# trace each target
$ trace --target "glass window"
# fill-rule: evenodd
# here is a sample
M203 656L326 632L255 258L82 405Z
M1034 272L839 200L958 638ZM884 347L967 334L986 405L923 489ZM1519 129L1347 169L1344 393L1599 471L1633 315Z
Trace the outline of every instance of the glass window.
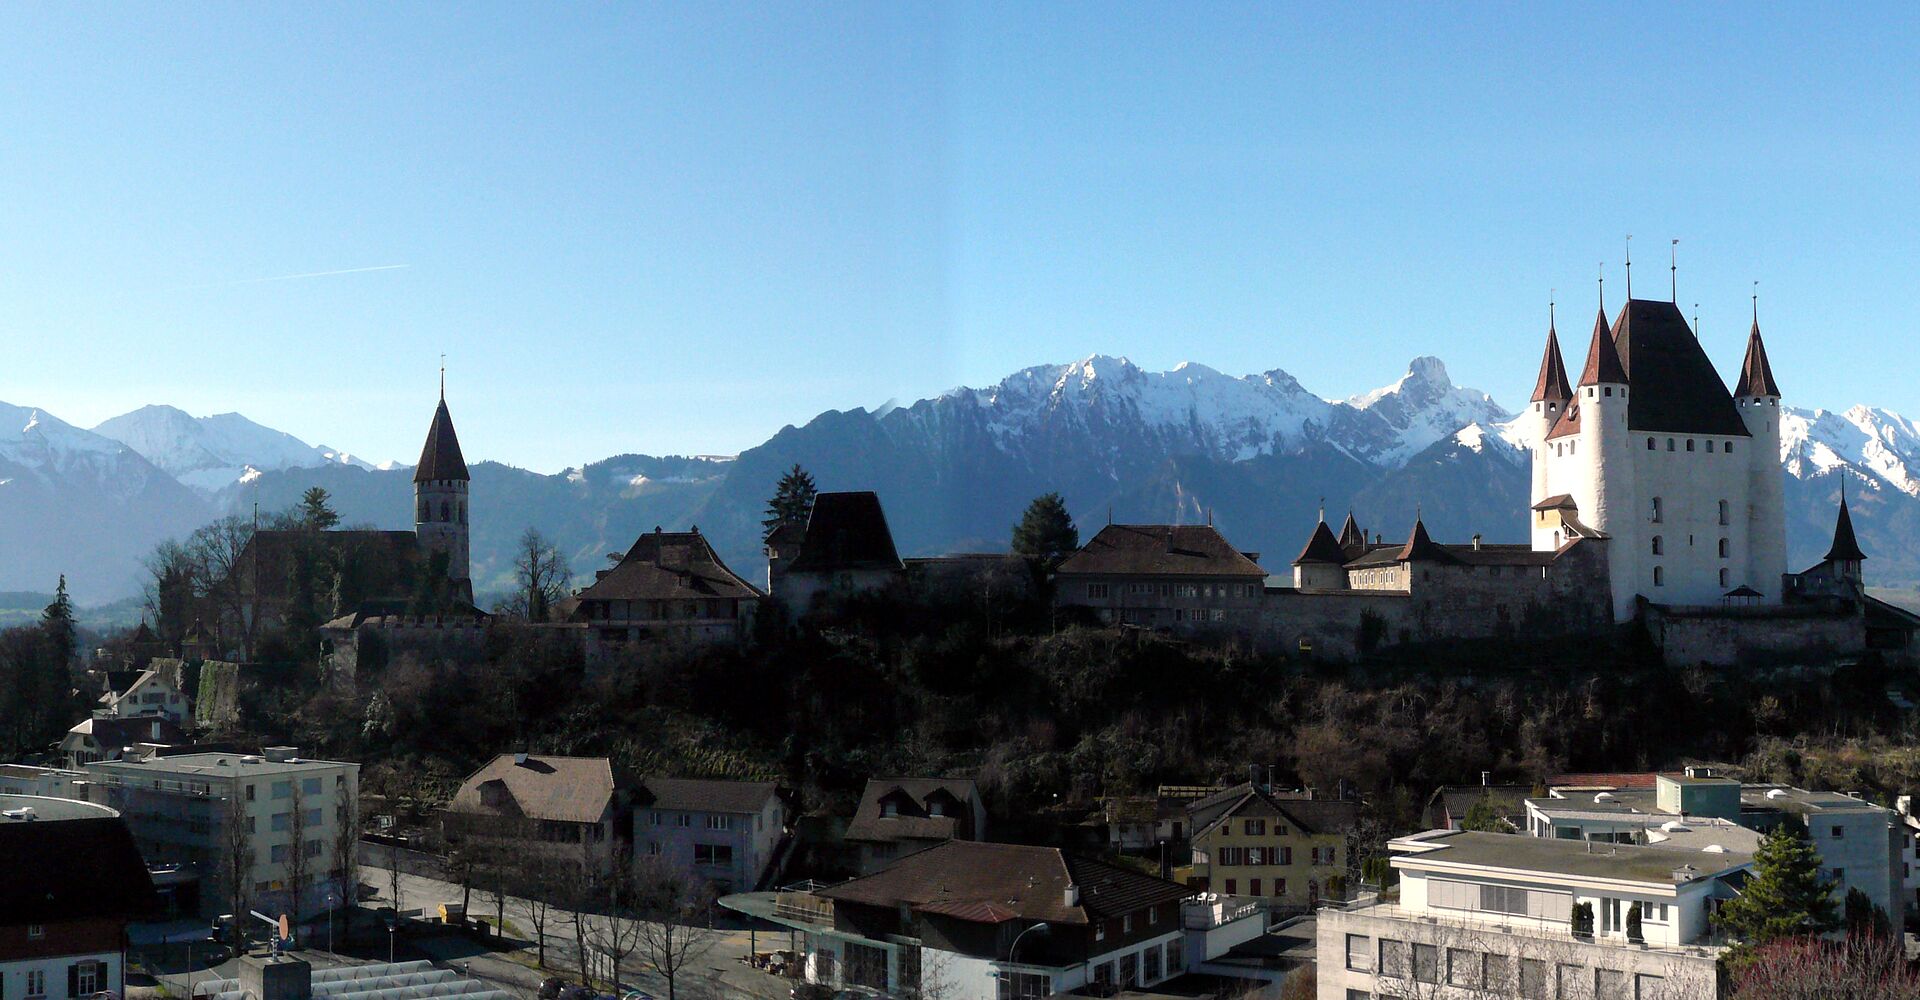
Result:
M1413 959L1413 978L1418 982L1437 984L1440 980L1440 963L1441 957L1439 949L1436 945L1416 943L1412 945Z
M1497 953L1484 954L1484 987L1491 993L1498 995L1511 995L1515 987L1512 957Z
M1560 964L1556 968L1555 997L1559 1000L1586 1000L1588 992L1587 980L1583 974L1585 970L1580 965Z
M1653 568L1653 580L1655 587L1664 586L1664 571L1663 567L1657 566Z
M1640 974L1635 976L1635 1000L1659 1000L1667 995L1664 985L1665 979L1661 976L1646 974Z
M1119 960L1120 976L1120 985L1124 987L1139 986L1138 969L1139 956L1137 952L1123 955Z
M26 974L26 996L31 997L44 997L46 993L45 979L46 975L45 971L40 969L29 969Z
M694 864L699 865L731 865L733 861L732 845L723 845L703 844L695 843L694 848Z
M1169 976L1185 973L1183 939L1177 936L1166 943L1166 963Z
M293 793L293 782L291 780L272 783L272 798L277 799L290 798Z
M1548 1000L1548 975L1546 961L1538 959L1520 958L1519 963L1519 995L1527 1000Z
M1595 973L1595 982L1594 995L1597 1000L1632 1000L1628 995L1628 981L1626 973L1618 970L1604 969L1597 969Z
M1350 970L1366 972L1373 969L1371 941L1366 935L1346 934L1346 947L1347 951L1346 966Z
M1407 942L1391 939L1381 938L1379 944L1379 966L1381 974L1398 979L1408 979L1411 963L1411 954Z
M280 813L271 816L271 829L277 832L290 829L292 813Z
M1448 948L1446 953L1447 963L1447 983L1452 986L1471 987L1480 987L1483 972L1481 953L1465 949Z
M1052 984L1050 975L1019 972L1004 972L999 976L997 997L1001 1000L1027 1000L1027 998L1045 998L1053 995Z
M1142 953L1144 965L1143 980L1147 984L1155 983L1163 978L1161 969L1162 953L1158 946L1146 948Z
M1651 554L1656 556L1663 555L1663 537L1657 535L1652 537L1651 542Z
M1663 519L1663 505L1662 498L1654 496L1651 500L1651 521L1654 523L1661 523Z

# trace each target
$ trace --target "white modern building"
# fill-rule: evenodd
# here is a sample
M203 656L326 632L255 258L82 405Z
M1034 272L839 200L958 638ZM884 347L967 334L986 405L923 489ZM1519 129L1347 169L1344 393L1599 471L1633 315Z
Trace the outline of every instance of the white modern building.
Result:
M345 900L352 887L343 885L341 857L358 842L358 764L300 758L292 747L269 747L260 755L201 753L87 764L93 799L122 813L148 865L176 864L199 877L199 907L203 916L251 909L308 916L324 911L329 894Z
M1320 1000L1384 997L1442 997L1451 993L1483 997L1604 997L1637 1000L1711 1000L1718 995L1716 962L1723 949L1710 930L1710 915L1721 900L1730 898L1752 862L1746 854L1435 830L1390 841L1398 892L1319 910L1317 987Z
M1779 467L1780 397L1755 319L1736 389L1730 394L1681 311L1671 302L1629 299L1609 328L1604 311L1597 315L1586 362L1577 385L1570 386L1552 326L1529 411L1532 418L1532 549L1556 552L1572 538L1610 537L1608 550L1615 620L1632 619L1638 598L1665 605L1716 606L1734 592L1754 604L1780 604L1786 567L1783 473Z

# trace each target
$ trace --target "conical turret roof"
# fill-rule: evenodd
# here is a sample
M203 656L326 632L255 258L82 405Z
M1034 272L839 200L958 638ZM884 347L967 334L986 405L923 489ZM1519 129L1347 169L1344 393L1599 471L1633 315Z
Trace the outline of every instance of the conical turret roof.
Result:
M1756 318L1751 327L1747 349L1735 395L1743 397L1754 396L1770 396L1777 397L1781 395L1773 377Z
M1354 546L1364 547L1366 543L1365 533L1357 524L1354 514L1350 511L1344 522L1338 538L1339 545L1344 549L1350 549Z
M1396 558L1401 562L1424 561L1437 561L1450 562L1455 558L1430 538L1422 520L1417 518L1409 539Z
M1584 386L1606 383L1625 384L1629 380L1603 310L1597 316L1587 359L1579 385Z
M1532 402L1566 402L1573 397L1554 326L1551 322L1546 347L1535 389L1531 398Z
M1838 511L1832 545L1825 557L1826 561L1839 562L1862 562L1867 558L1858 545L1847 502L1843 493Z
M439 480L454 480L465 481L470 479L444 397L437 406L414 477L416 483Z
M1348 560L1340 544L1335 538L1325 521L1321 520L1317 524L1312 537L1293 564L1326 563L1343 564Z

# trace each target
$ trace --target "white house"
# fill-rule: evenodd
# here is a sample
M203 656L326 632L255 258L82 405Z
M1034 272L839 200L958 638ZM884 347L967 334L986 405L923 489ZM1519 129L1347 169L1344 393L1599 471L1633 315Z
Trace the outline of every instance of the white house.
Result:
M676 868L691 872L708 881L719 894L751 890L759 884L776 858L776 852L786 833L787 808L774 783L648 777L636 792L633 814L634 855L660 857Z

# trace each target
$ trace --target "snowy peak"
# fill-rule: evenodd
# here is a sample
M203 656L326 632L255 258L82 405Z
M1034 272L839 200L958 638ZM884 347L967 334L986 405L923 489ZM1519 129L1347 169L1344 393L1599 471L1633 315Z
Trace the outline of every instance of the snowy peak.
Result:
M1802 479L1848 466L1882 480L1910 496L1920 497L1920 424L1884 409L1856 406L1840 414L1820 409L1783 408L1781 423L1781 459L1789 474Z
M260 425L235 412L196 418L173 406L150 405L103 422L93 431L126 445L169 474L205 496L234 484L251 481L264 471L346 464L371 469L373 464L324 446L311 446L289 434Z

